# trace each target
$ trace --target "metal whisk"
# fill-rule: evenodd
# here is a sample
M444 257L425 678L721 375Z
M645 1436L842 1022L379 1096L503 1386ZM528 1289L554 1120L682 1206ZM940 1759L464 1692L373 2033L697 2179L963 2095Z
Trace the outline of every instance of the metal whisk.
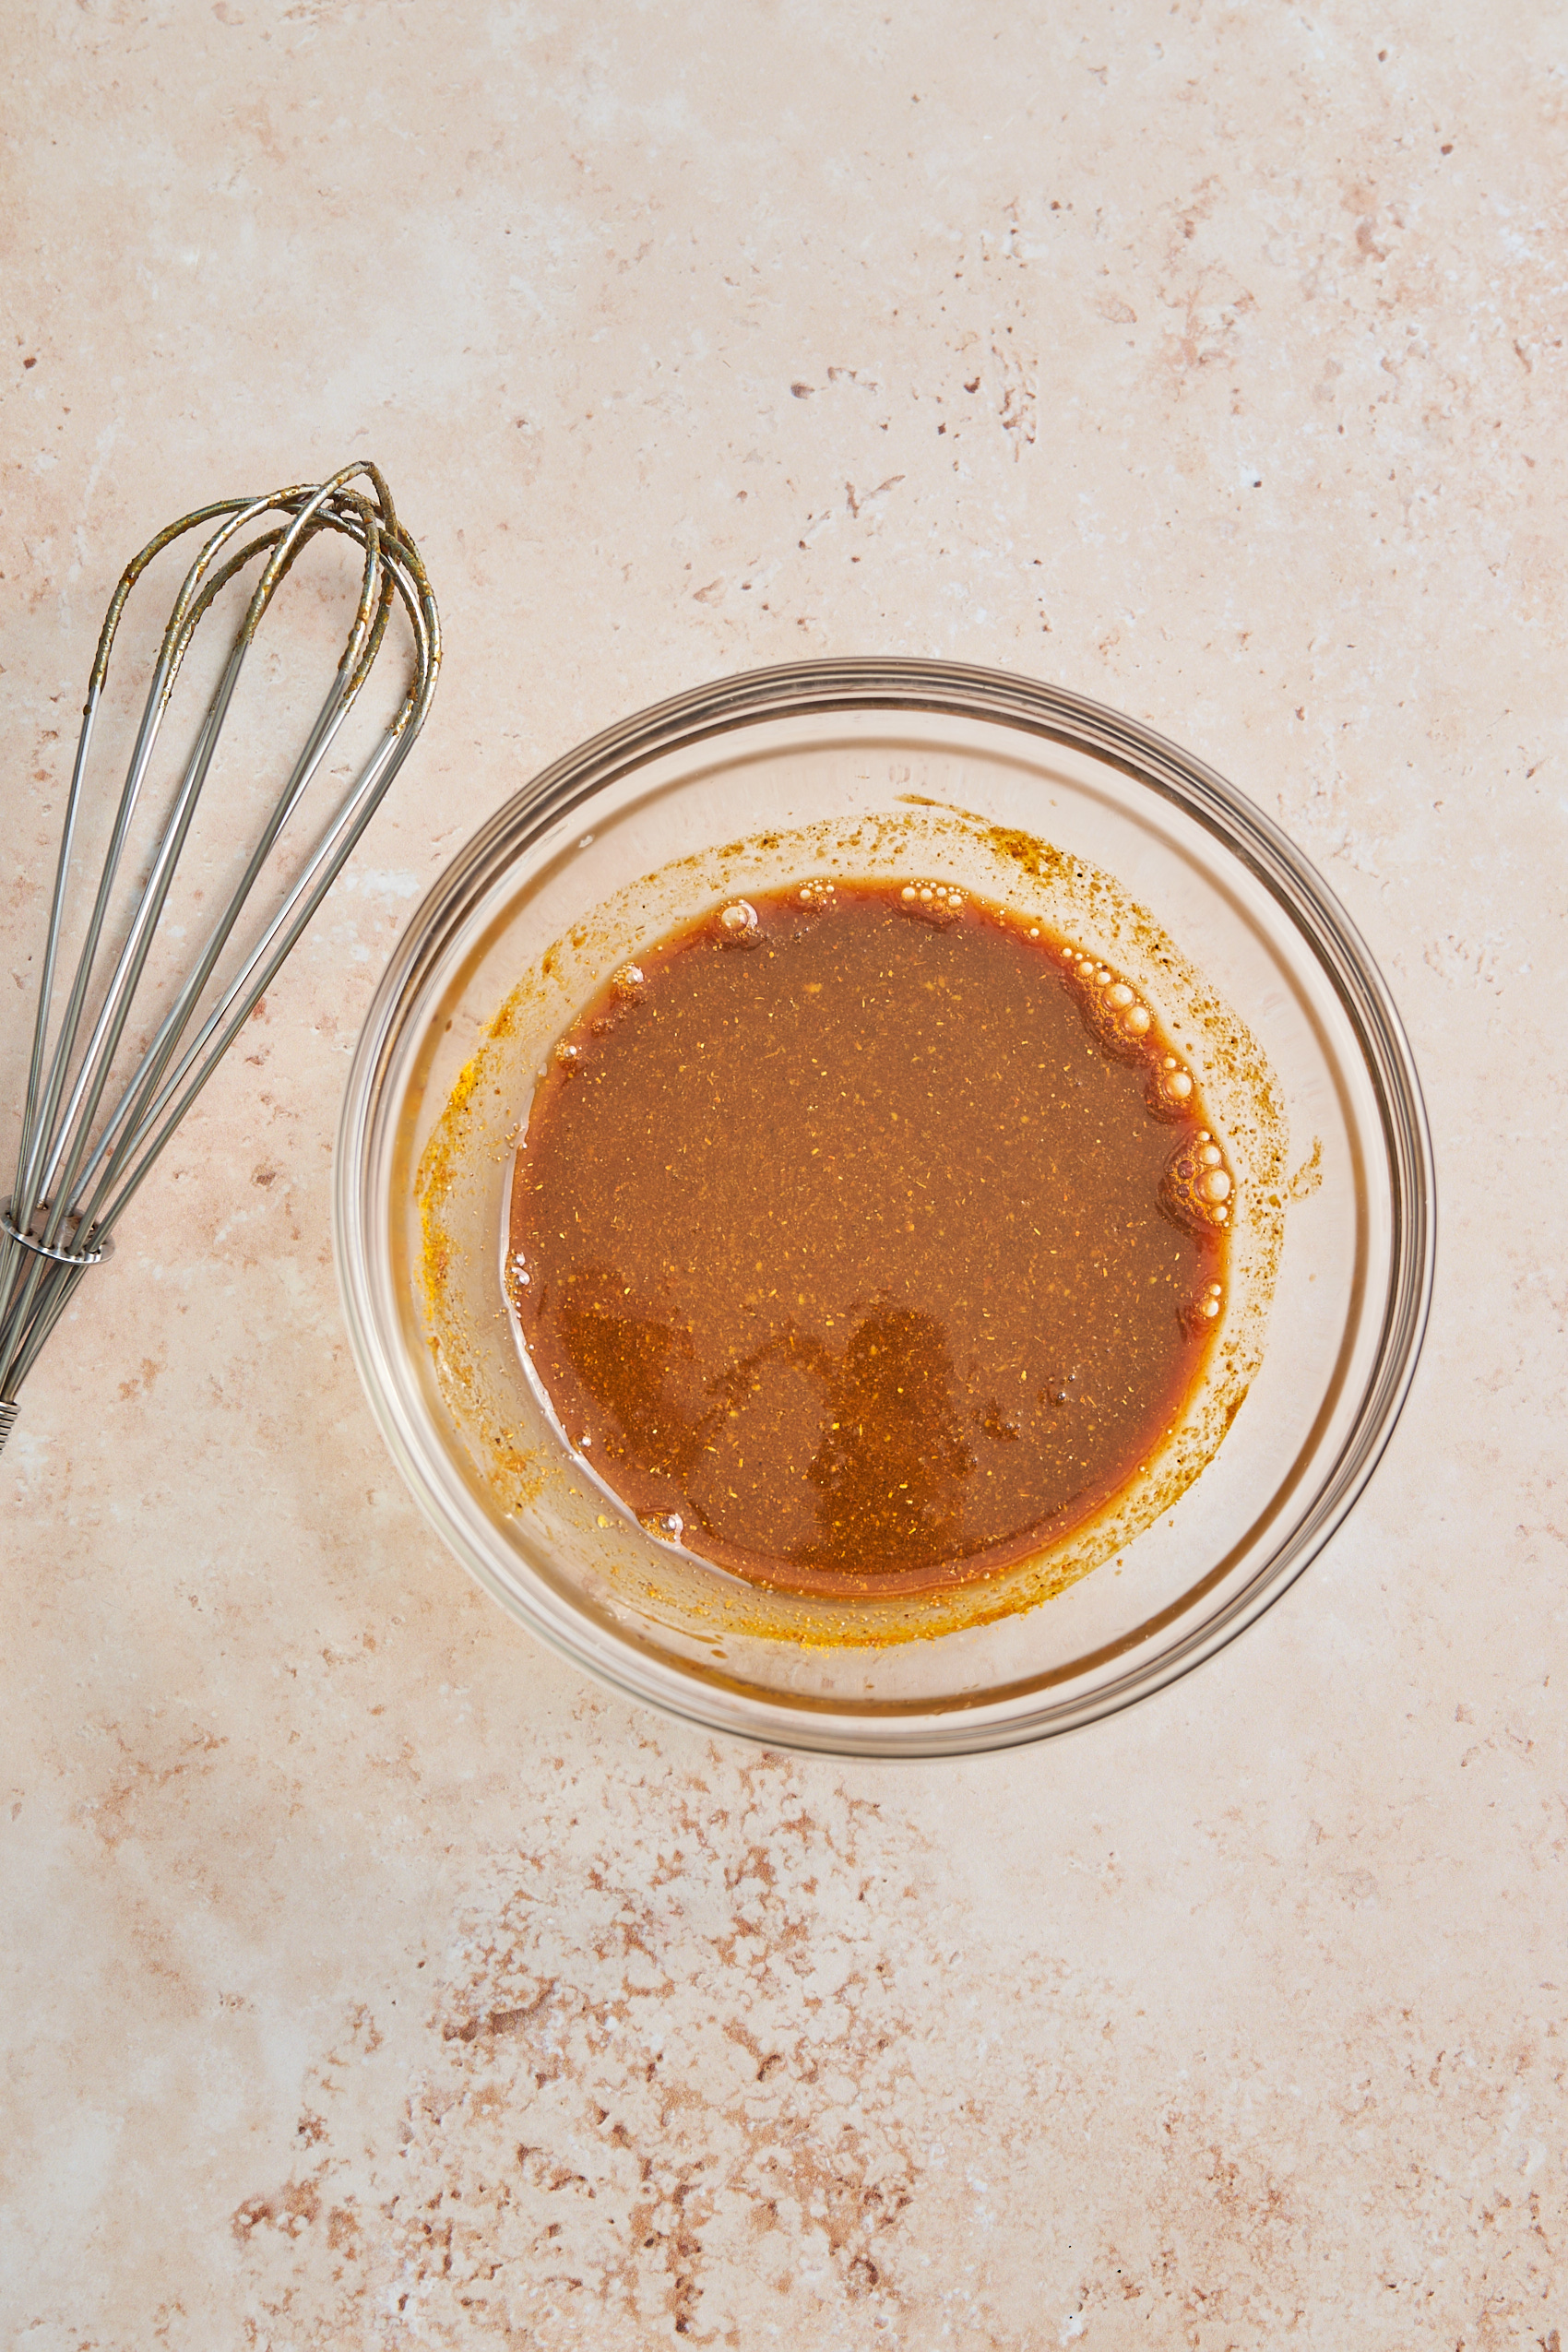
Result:
M439 617L416 545L398 523L385 479L368 463L347 467L325 482L206 506L167 528L126 566L108 609L93 664L66 805L42 972L15 1188L0 1207L0 1448L16 1420L18 1391L88 1268L106 1257L120 1216L322 902L416 738L434 693L440 658ZM155 1025L123 1084L110 1080L135 1051L140 1030L125 1035L146 980L154 938L247 655L276 593L306 547L320 534L340 534L363 555L359 603L331 686L232 891L164 1010L138 1017ZM68 901L77 921L85 902L73 885L89 751L117 632L129 594L148 566L183 535L216 524L186 574L160 642L73 975L67 984L62 966ZM332 807L253 944L236 944L237 969L213 980L248 899L366 683L398 602L412 633L412 669L398 712ZM158 826L145 873L125 850L174 685L198 626L231 579L259 562L260 575Z

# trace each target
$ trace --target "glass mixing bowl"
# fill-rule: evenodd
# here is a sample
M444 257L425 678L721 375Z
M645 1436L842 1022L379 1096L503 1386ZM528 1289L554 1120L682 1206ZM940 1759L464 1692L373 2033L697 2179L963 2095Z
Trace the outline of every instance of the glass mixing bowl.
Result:
M1210 770L1145 727L1070 694L1006 674L927 661L842 660L754 672L683 695L613 727L538 776L480 831L429 894L399 944L371 1006L348 1082L336 1169L334 1230L348 1328L369 1397L398 1467L433 1525L489 1592L556 1649L620 1690L707 1727L783 1745L876 1756L948 1753L1007 1745L1078 1727L1170 1682L1231 1639L1285 1589L1339 1526L1373 1471L1408 1389L1428 1310L1434 1252L1432 1158L1416 1073L1396 1010L1366 949L1318 875L1269 819ZM933 833L927 858L982 889L968 849L979 826L1040 840L1105 873L1190 957L1266 1057L1290 1139L1277 1206L1284 1234L1261 1358L1224 1443L1180 1500L1092 1571L1040 1604L920 1640L835 1639L831 1627L736 1607L736 1581L659 1545L595 1485L544 1417L515 1348L498 1272L512 1145L541 1054L599 980L694 905L790 874L791 836L876 840L898 823L941 827L944 810L963 813L949 857ZM454 1096L461 1104L462 1150L449 1148Z

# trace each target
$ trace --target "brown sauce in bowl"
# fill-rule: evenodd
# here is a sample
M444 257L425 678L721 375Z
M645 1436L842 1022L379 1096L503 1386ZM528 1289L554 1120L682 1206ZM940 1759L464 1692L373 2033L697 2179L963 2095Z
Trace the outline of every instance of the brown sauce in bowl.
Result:
M505 1283L529 1366L568 1442L649 1531L759 1584L823 1596L912 1594L981 1578L1059 1542L1125 1488L1183 1414L1201 1375L1224 1295L1232 1179L1187 1073L1127 982L1048 930L941 883L809 884L730 905L646 951L613 977L563 1039L534 1095L513 1176Z

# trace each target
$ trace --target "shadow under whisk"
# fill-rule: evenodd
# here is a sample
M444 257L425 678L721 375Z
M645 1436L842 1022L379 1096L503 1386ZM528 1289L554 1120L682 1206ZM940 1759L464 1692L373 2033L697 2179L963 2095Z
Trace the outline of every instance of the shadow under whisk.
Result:
M65 809L42 968L15 1184L0 1206L0 1448L16 1420L18 1392L88 1268L108 1256L119 1218L320 906L416 739L434 693L441 656L438 613L417 548L398 520L387 484L374 466L361 462L322 482L205 506L162 530L125 568L108 609L92 669ZM220 825L218 862L228 866L210 911L205 887L185 890L194 922L172 922L171 902L241 676L279 588L315 540L348 540L360 553L359 596L330 686L284 779L238 840ZM105 809L88 783L89 755L126 603L142 575L185 534L208 530L162 630L118 800ZM208 644L254 573L254 585L185 752L161 797L148 780L174 690L205 619ZM399 605L412 646L402 698L366 755L332 768L327 763L376 663ZM89 846L96 814L108 836L96 869ZM192 928L201 939L193 960L184 951Z

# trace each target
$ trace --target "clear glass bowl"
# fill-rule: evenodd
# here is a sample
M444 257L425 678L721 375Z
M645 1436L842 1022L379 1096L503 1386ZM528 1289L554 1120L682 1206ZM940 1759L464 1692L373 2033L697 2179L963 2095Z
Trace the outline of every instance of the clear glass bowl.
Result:
M1025 678L932 662L844 660L754 672L679 696L609 730L531 781L457 856L406 931L372 1004L348 1082L337 1161L333 1227L349 1331L368 1395L397 1463L429 1520L488 1591L556 1649L620 1690L706 1726L782 1745L878 1756L949 1753L1008 1745L1080 1726L1171 1681L1233 1637L1283 1591L1339 1526L1378 1463L1409 1385L1428 1310L1434 1252L1432 1158L1416 1073L1396 1010L1366 949L1315 872L1267 818L1206 766L1131 719ZM512 1085L491 1086L497 1014L519 1085L570 1005L517 985L556 946L576 998L681 910L644 879L685 869L699 895L722 847L790 832L951 807L1044 841L1110 873L1196 964L1262 1048L1284 1098L1293 1183L1262 1362L1224 1444L1178 1503L1110 1561L1041 1605L926 1640L840 1643L738 1615L716 1588L731 1581L670 1554L597 1491L541 1415L503 1310L497 1261L513 1134L528 1105ZM477 1070L463 1165L444 1181L455 1233L445 1326L434 1322L418 1195L421 1166L463 1073Z

